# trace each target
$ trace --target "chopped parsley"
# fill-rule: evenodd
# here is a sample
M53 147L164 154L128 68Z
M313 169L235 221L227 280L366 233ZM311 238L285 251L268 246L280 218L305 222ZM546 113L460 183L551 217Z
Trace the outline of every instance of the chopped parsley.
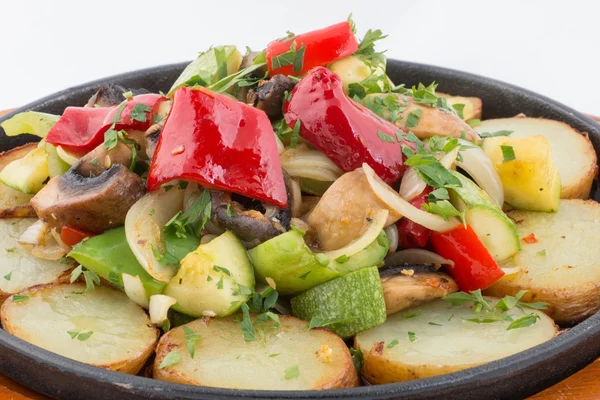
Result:
M285 371L285 376L284 376L286 380L295 379L297 379L300 375L299 365L294 365L290 367L288 367Z
M364 356L361 350L350 347L351 348L349 348L352 360L356 370L360 371L364 362Z
M293 129L290 141L290 147L295 149L298 142L300 137L301 121L298 119L295 124Z
M231 274L229 270L223 267L217 266L219 265L214 265L213 268L213 270L217 272L221 272L228 276L231 276Z
M484 139L486 138L504 136L510 136L513 132L514 131L504 130L499 130L501 131L491 132L486 132L480 133L480 137Z
M546 255L546 250L544 249L542 250L537 252L536 254L537 256L541 256L545 257Z
M188 232L198 237L211 216L212 206L210 192L204 189L188 210L183 213L181 212L177 213L164 227L165 232L171 230L178 237L185 238Z
M241 307L243 315L242 324L242 331L245 341L254 341L256 337L254 327L251 320L249 312L249 308L247 304L243 303Z
M377 131L377 135L382 142L396 143L393 137L389 135L385 134L379 130Z
M14 271L12 271L10 272L3 277L5 280L9 281L11 280L12 272Z
M193 360L195 353L195 345L197 341L201 338L201 336L185 325L183 328L185 339L186 346L191 357Z
M473 119L466 121L466 122L469 126L473 128L481 124L481 120L479 119Z
M463 114L465 106L465 104L453 104L452 106L459 118L463 119L464 118L464 114Z
M511 146L502 145L500 146L503 156L503 162L506 162L511 161L516 159L513 147Z
M169 366L179 363L181 360L181 356L178 350L173 350L167 354L163 359L158 368L163 369Z
M507 330L509 330L521 328L530 326L537 322L538 319L541 319L539 315L535 313L532 313L513 321L507 328Z
M420 120L423 111L421 109L417 109L410 113L409 112L406 122L406 127L409 128L417 126Z
M409 331L408 334L408 338L410 342L414 342L415 341L417 337L415 333Z
M342 264L348 261L349 257L345 254L340 256L335 259L335 262Z
M274 354L269 354L268 356L269 358L273 358L278 356L282 353L272 353Z
M14 303L18 303L23 302L29 300L29 296L25 295L22 295L16 294L12 296L12 302Z
M152 111L150 107L148 105L141 103L137 103L139 104L135 104L130 113L131 121L147 122L147 117L146 113Z
M124 100L118 107L116 113L113 117L110 122L114 124L122 122L121 121L121 115L124 109L127 105L127 100Z
M303 67L304 57L306 47L303 43L298 50L297 45L295 40L294 40L288 51L281 54L277 56L271 58L271 67L273 70L287 66L292 64L293 68L292 71L295 73L301 71Z
M403 313L402 316L404 319L408 319L416 317L420 315L421 314L420 312L410 311L409 312Z
M226 214L228 217L232 217L236 215L234 211L232 210L231 205L228 201L226 210Z
M399 343L398 339L393 339L386 347L386 348L390 349L394 347L398 344L399 344Z
M15 247L11 248L7 248L6 251L8 253L14 253L16 249Z
M433 322L428 322L429 325L437 326L441 326L443 325Z

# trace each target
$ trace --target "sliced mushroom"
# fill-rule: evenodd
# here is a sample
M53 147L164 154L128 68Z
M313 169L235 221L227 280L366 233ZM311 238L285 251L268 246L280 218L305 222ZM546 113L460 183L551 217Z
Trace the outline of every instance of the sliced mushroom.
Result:
M263 110L271 120L281 119L283 115L282 108L285 92L291 92L296 83L285 75L277 74L267 81L261 81L257 87L249 90L247 97L247 103L252 105L259 109Z
M165 122L164 119L159 122L153 125L146 131L145 136L145 141L146 153L149 159L152 160L158 141L161 132Z
M109 84L100 86L97 91L88 101L85 107L106 107L118 105L124 100L123 93L131 91L133 95L137 95L151 93L145 89L131 89L129 90L119 85L113 84Z
M406 131L411 130L419 139L425 139L432 136L437 136L461 138L463 135L463 131L466 139L473 142L480 139L479 134L464 121L454 114L443 109L419 104L417 105L412 97L404 95L396 94L401 110L392 118L389 110L384 112L383 115L386 119L394 121L395 125L401 129ZM386 94L372 94L366 96L363 100L364 105L370 101L374 101L375 98L389 96ZM415 121L411 118L411 126L407 126L410 114L417 116ZM414 112L418 110L422 113L418 116Z
M435 267L431 265L415 265L408 264L391 267L385 267L380 270L380 274L386 307L387 316L411 307L431 301L445 296L458 290L457 284L448 274L436 271Z
M60 231L65 224L92 233L101 233L108 229L123 225L128 210L146 191L145 186L141 178L122 165L114 163L109 169L94 177L87 177L80 175L72 168L66 173L51 179L45 187L32 198L31 203L37 214L49 227Z
M91 177L98 176L108 169L114 164L120 164L128 167L131 165L132 157L132 150L126 145L119 141L115 147L109 150L104 147L104 145L100 145L77 161L71 168L78 174L85 177Z
M225 192L211 191L212 212L211 227L217 230L209 233L219 233L219 230L226 229L233 231L244 243L248 249L252 248L290 229L292 215L291 208L291 179L284 173L288 198L288 206L284 208L278 208L270 205L266 207L257 201ZM230 213L226 212L229 204Z

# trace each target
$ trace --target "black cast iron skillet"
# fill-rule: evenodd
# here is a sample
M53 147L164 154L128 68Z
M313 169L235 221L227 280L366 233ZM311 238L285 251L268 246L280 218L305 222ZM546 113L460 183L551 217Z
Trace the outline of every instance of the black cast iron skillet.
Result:
M196 387L159 381L100 369L59 356L27 343L0 330L0 371L26 386L52 397L62 399L241 399L424 399L457 398L463 400L478 399L514 399L526 397L560 381L583 367L600 355L600 311L593 316L548 342L512 356L479 367L437 377L394 384L325 391L259 391ZM440 92L481 97L483 101L483 114L485 118L510 117L520 113L535 117L542 117L563 121L579 131L589 133L596 152L600 152L600 129L592 120L561 104L526 90L487 78L443 68L393 60L388 60L388 74L395 83L412 84L438 82ZM31 109L60 115L68 105L84 105L100 84L117 83L129 88L145 88L151 91L167 91L186 64L176 64L137 71L103 79L63 91L27 105L5 116L0 121L9 118L16 113ZM23 136L7 138L0 128L0 150L3 151L32 140ZM593 197L600 201L600 194L595 187Z

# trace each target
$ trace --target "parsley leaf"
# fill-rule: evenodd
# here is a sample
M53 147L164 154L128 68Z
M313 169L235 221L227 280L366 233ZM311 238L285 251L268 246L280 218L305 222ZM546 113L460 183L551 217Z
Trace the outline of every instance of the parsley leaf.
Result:
M290 141L290 147L292 148L296 148L296 146L299 140L300 136L301 122L299 118L296 122L292 131L292 135Z
M532 313L513 321L507 328L506 330L510 330L515 329L527 327L532 325L537 322L538 319L541 319L539 315L535 313Z
M29 300L29 296L25 295L22 295L16 294L12 296L12 302L14 303L18 303L23 302Z
M242 324L242 331L245 341L252 341L256 340L254 327L251 320L249 312L249 308L247 304L243 303L241 307L243 315Z
M295 379L299 377L300 375L299 366L297 365L293 365L295 366L288 367L285 371L285 378L286 380Z
M67 331L67 335L68 333L71 338L71 339L75 339L79 334L79 332L75 331Z
M479 119L472 119L465 122L469 125L469 126L473 128L481 124L481 120Z
M11 280L12 272L14 271L12 271L10 272L3 277L5 280L9 281Z
M306 47L303 43L297 51L296 42L295 40L290 47L290 50L279 55L271 58L271 68L276 69L291 65L293 66L293 72L299 72L303 66L304 54Z
M349 257L348 256L344 254L336 258L335 261L336 262L340 264L342 264L348 261Z
M164 231L172 230L177 237L184 238L186 237L186 230L198 237L211 216L212 208L210 193L208 190L203 190L202 192L190 207L190 208L183 213L176 214L164 227Z
M515 154L512 146L508 146L502 145L500 146L503 156L503 162L506 162L511 161L516 159Z
M94 333L93 331L88 331L90 332L83 333L79 333L77 337L78 340L80 341L84 341L90 338Z
M235 216L236 215L234 211L231 209L231 205L228 201L226 211L226 216L231 217Z
M377 135L382 142L396 143L393 137L389 135L385 134L379 130L377 131Z
M464 221L464 212L460 212L447 200L440 200L442 201L432 202L422 204L422 208L429 213L439 215L443 217L445 221L449 221L450 217L459 217Z
M213 270L217 272L221 272L228 276L231 276L231 274L229 270L223 267L217 266L219 265L214 265L213 268Z
M181 361L181 356L178 350L173 350L167 354L163 359L158 368L163 369L167 367L178 363Z
M402 316L404 319L408 319L416 317L420 315L422 313L413 311L409 311L407 312L402 314Z
M86 285L86 289L85 292L89 292L94 290L95 284L100 286L100 279L97 274L93 271L89 270L84 270L83 273Z
M364 356L361 350L359 349L355 349L352 347L349 348L352 360L356 370L359 371L361 370L364 360Z
M408 338L410 342L414 342L416 339L417 338L415 333L409 331L408 334Z
M465 104L453 104L452 106L461 120L462 119L464 118L464 114L463 113L465 106Z
M116 113L113 117L110 122L114 124L122 122L121 121L121 115L124 109L127 105L127 100L124 100L118 107Z
M186 346L191 357L193 360L195 353L195 345L197 341L201 338L201 336L185 325L183 328L185 339Z
M397 339L393 339L386 347L386 348L390 349L394 347L398 344L399 344L399 341Z
M514 131L504 130L499 130L501 131L491 132L486 132L480 133L480 137L484 139L486 138L502 136L510 136L513 132Z
M151 108L147 105L142 103L137 103L132 109L130 113L131 121L133 121L146 122L147 120L146 112L151 112Z
M374 43L387 37L387 35L383 35L382 31L378 29L373 31L374 30L369 29L365 34L359 45L359 46L355 54L360 54L371 55L375 54Z
M418 125L421 116L423 111L421 109L417 109L412 112L408 114L408 115L405 127L409 128L414 127Z
M104 147L108 150L110 150L117 146L118 140L118 134L116 130L114 130L114 124L112 127L107 130L104 134Z

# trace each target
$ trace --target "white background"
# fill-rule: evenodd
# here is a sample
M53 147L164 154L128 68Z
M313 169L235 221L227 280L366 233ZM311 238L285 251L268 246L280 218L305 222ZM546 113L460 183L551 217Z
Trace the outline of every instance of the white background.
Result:
M189 60L211 45L230 44L261 50L271 39L283 36L287 30L300 33L344 20L352 11L360 37L369 28L384 30L390 37L379 45L379 49L387 48L389 57L444 66L488 76L534 90L582 111L600 115L600 32L599 28L600 2L579 0L517 1L404 0L392 1L305 0L292 2L281 0L255 1L111 0L50 1L0 0L0 109L15 107L65 88L109 75L156 65Z

